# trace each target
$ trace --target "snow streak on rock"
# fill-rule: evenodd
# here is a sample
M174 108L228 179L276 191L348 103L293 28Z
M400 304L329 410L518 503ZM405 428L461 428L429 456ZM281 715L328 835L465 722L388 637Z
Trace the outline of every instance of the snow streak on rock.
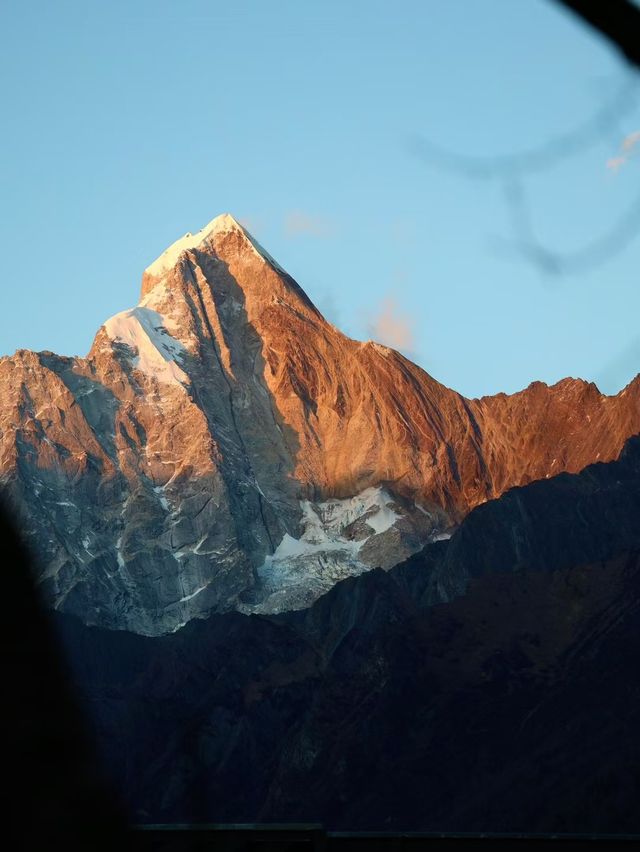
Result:
M185 352L185 348L179 341L172 338L163 324L163 319L158 313L146 307L138 307L116 314L104 323L104 328L109 338L115 342L125 344L133 351L132 366L155 378L160 382L188 384L189 379L179 365L180 358Z

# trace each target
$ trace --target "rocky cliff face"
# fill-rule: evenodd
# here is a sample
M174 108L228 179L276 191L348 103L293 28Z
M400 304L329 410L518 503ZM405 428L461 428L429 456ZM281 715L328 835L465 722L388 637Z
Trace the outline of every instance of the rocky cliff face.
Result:
M470 510L514 486L617 457L626 437L640 431L640 378L615 397L605 397L591 384L569 378L551 387L536 382L521 393L468 400L442 385L398 353L378 344L353 342L325 320L294 281L234 219L225 215L173 245L144 272L140 304L104 322L86 359L23 351L0 360L0 487L20 515L33 551L39 555L39 581L51 606L77 615L85 622L150 634L167 633L195 618L222 611L271 612L305 607L340 579L379 566L387 569L432 539L448 534Z
M271 616L228 613L193 622L174 635L152 638L88 627L63 614L57 616L87 713L92 717L111 775L138 822L319 822L336 829L392 830L638 833L640 822L637 806L640 706L635 648L640 640L640 440L631 440L619 461L524 486L470 512L449 541L436 542L389 571L376 570L340 582L308 609ZM434 604L430 590L443 573L465 579L447 601Z

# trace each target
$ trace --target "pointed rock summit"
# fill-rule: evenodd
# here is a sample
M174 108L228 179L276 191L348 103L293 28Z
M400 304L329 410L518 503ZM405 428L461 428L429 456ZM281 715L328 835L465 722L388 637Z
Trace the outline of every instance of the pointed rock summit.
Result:
M163 281L179 278L185 269L199 268L201 259L208 263L216 261L241 273L237 282L247 293L257 289L257 284L266 284L266 292L261 294L263 298L270 295L280 296L292 293L310 309L318 313L306 295L279 264L231 214L225 213L215 218L195 234L187 233L168 248L151 264L144 271L141 296L142 300Z
M225 213L216 217L199 231L195 235L188 232L181 238L177 240L170 246L151 264L145 270L145 274L153 278L158 278L174 267L184 253L192 249L200 247L212 242L218 234L234 231L246 236L244 229L230 214ZM143 290L142 296L146 295Z
M304 607L344 577L378 566L389 568L433 538L446 537L474 506L498 496L511 487L616 458L628 436L640 431L640 383L637 379L616 397L607 397L585 381L565 380L552 387L536 382L520 393L470 400L446 388L394 350L351 340L325 320L300 287L233 217L224 213L196 234L185 234L144 270L140 304L105 321L85 359L24 351L0 360L0 486L19 513L40 564L40 588L51 605L75 614L88 623L155 634L176 630L192 618L230 609L263 613Z

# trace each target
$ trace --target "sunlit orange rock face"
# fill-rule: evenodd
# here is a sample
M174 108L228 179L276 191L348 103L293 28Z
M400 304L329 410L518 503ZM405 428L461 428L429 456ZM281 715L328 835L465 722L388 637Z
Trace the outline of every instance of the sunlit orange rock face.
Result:
M300 288L231 216L220 216L198 234L178 241L144 272L140 304L103 324L86 359L21 351L0 361L0 481L6 497L19 511L28 540L39 556L41 587L50 604L78 614L84 621L152 633L165 632L212 611L253 605L269 595L269 611L306 604L342 576L376 565L388 567L459 522L472 507L518 485L617 457L626 438L640 431L640 378L614 397L603 396L593 384L568 378L551 387L536 382L520 393L470 400L445 387L400 354L376 343L351 340L325 320ZM294 604L279 588L272 569L281 557L297 590ZM337 540L315 530L316 518L324 530L338 515L341 523ZM361 511L348 500L364 493L373 496Z

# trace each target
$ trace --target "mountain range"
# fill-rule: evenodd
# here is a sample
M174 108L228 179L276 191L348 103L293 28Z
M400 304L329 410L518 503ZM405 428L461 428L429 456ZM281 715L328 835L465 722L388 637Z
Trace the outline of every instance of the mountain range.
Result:
M37 558L39 588L48 605L91 624L154 636L177 630L193 619L224 612L275 613L307 608L338 581L377 568L389 569L430 542L450 536L470 511L514 487L617 458L627 438L640 431L640 376L614 397L602 395L594 384L568 378L550 387L538 381L517 394L468 399L444 386L399 353L377 343L351 340L323 318L300 287L236 220L225 214L173 244L144 271L139 304L105 321L85 359L21 350L0 360L0 489L21 520L23 532Z
M130 819L140 823L320 822L336 830L638 834L640 689L635 653L640 637L640 375L615 396L605 396L594 384L570 377L550 386L536 381L520 393L469 399L444 386L399 353L377 343L352 341L324 319L299 286L237 221L227 214L177 241L144 271L139 304L105 321L85 359L22 350L0 360L0 495L12 510L34 562L33 576L64 651L72 681L113 789L119 792ZM49 683L28 668L39 644L27 623L11 618L10 680L39 702ZM57 743L55 731L46 730L46 748ZM73 812L72 790L60 799Z

